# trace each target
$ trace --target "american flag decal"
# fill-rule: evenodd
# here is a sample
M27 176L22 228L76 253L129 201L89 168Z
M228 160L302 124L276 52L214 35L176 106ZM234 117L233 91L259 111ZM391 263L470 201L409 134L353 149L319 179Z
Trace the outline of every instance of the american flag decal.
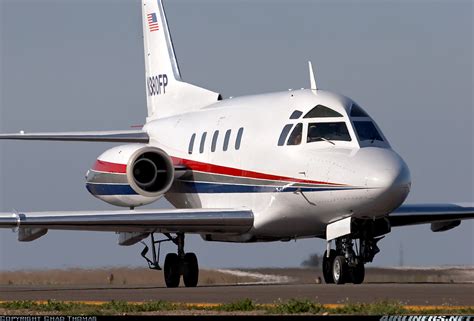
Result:
M159 27L157 19L156 13L150 13L152 14L147 14L147 18L150 32L157 31L159 30Z

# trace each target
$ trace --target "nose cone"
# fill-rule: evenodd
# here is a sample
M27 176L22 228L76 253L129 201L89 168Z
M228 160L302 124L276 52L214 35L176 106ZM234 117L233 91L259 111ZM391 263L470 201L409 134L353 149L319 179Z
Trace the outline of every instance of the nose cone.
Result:
M367 170L366 179L366 186L369 188L389 190L400 188L410 188L411 184L411 176L408 167L402 158L398 154L391 150L385 149L381 149L373 154Z
M404 161L397 153L390 149L382 148L374 148L370 147L361 149L356 156L356 160L359 166L365 167L365 184L371 195L372 210L380 214L388 214L402 204L408 195L411 187L411 179L410 172L407 165Z

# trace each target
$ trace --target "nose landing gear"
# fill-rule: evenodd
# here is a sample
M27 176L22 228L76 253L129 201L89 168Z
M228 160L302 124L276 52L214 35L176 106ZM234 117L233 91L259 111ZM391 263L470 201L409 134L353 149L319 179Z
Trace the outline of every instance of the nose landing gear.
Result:
M377 238L363 238L355 240L355 252L354 249L354 240L348 236L336 239L336 249L330 249L330 243L328 243L328 249L324 254L322 267L324 280L328 284L339 284L350 283L359 284L363 283L365 276L365 263L372 261L375 255L379 250L376 244L383 237Z
M163 270L164 274L165 283L168 288L174 288L179 286L181 276L183 276L184 285L187 287L196 287L199 279L199 269L197 257L194 253L184 253L184 233L177 233L176 237L173 237L169 234L165 234L167 239L156 241L155 240L152 232L151 237L152 252L153 256L151 260L145 256L148 251L148 246L144 243L145 247L141 254L147 261L150 269L162 270L159 263L160 246L162 242L171 241L178 246L177 253L168 253L165 258L164 266ZM158 244L158 250L156 250L156 244Z

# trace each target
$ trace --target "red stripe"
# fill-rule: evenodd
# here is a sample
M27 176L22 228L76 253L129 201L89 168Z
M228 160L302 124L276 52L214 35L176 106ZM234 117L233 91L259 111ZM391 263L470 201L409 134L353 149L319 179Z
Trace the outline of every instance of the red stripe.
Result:
M113 173L126 173L126 171L127 165L114 163L104 161L100 160L96 160L92 169L96 171L106 172Z
M259 179L304 183L317 184L329 185L334 186L345 186L345 184L341 184L318 181L307 180L295 178L274 175L239 169L204 163L191 160L176 158L178 157L171 157L174 165L179 165L188 167L192 170L204 172L209 173L218 174L241 177Z
M256 179L261 179L279 181L284 181L301 183L318 184L336 186L345 186L345 184L340 184L327 182L308 180L275 175L250 171L228 167L179 158L175 157L171 157L174 165L186 166L192 170L214 174L217 174ZM113 173L126 173L127 165L108 162L97 159L92 169L97 171Z

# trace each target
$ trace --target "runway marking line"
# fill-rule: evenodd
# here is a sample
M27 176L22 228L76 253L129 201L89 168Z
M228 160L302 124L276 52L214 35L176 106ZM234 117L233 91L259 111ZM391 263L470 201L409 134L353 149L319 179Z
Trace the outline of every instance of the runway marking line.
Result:
M404 305L402 307L410 311L414 311L439 310L457 310L462 309L473 308L474 306L456 306L434 305ZM171 302L169 303L178 305L180 304L184 305L189 308L214 308L222 305L226 303L191 303ZM73 303L98 306L103 305L110 303L110 301L59 301L65 303ZM348 305L346 304L322 304L322 307L329 309L333 309L342 308ZM141 305L145 304L150 302L127 301L126 304ZM40 300L36 301L30 301L40 305L48 304L48 300ZM257 306L266 307L274 307L279 304L257 304ZM0 301L0 304L16 302L14 301Z

